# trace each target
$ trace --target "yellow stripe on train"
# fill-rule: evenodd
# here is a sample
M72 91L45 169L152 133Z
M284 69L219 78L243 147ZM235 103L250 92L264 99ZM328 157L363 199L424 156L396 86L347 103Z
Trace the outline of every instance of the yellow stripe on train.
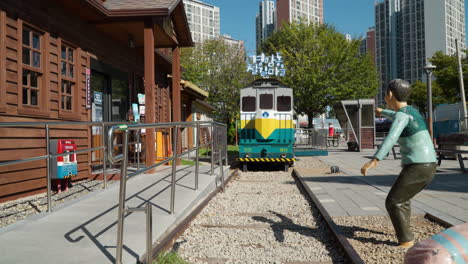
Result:
M277 129L290 129L294 128L294 125L292 120L283 120L268 118L264 118L260 119L246 120L241 120L241 129L256 129L264 139L266 139Z

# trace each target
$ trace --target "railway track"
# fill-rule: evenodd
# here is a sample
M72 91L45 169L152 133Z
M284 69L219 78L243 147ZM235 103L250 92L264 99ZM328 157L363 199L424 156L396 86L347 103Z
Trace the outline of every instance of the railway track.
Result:
M310 190L304 187L292 171L284 172L279 169L258 166L253 172L239 172L226 187L225 192L219 193L211 201L199 208L200 214L192 214L193 220L166 241L173 241L165 247L173 250L190 263L277 263L294 264L317 263L403 263L404 250L397 248L391 224L387 217L377 216L331 218ZM428 237L444 229L443 225L418 216L411 221L418 226L415 234L417 239ZM328 166L325 164L308 162L307 166ZM162 242L160 249L165 246Z

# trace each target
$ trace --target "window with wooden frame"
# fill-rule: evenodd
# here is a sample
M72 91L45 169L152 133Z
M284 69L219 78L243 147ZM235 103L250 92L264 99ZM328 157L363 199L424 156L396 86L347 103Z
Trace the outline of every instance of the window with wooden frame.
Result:
M30 106L38 106L40 93L45 91L41 91L42 59L41 60L42 52L41 48L42 44L42 34L27 27L23 27L22 32L22 61L23 65L22 74L22 104Z
M75 78L75 49L69 46L62 43L61 45L60 64L60 73L61 77L60 92L60 109L63 110L71 111L77 106L74 106L73 97L76 83Z
M18 113L26 115L41 116L50 116L49 105L49 88L48 83L49 77L46 73L48 72L48 51L49 33L43 31L18 19L17 21L18 51L18 63L20 67L18 67Z
M80 109L80 105L79 104L81 96L78 85L78 79L79 73L77 69L79 65L77 62L81 52L80 48L76 48L59 38L58 40L59 54L59 116L63 118L72 119L80 119L81 117L79 113Z

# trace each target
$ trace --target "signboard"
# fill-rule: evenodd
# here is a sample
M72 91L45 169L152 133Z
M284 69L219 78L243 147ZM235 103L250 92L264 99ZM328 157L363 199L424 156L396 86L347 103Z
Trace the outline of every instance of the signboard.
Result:
M249 57L247 68L247 72L252 72L252 75L259 75L264 78L269 78L273 76L278 76L282 77L286 75L286 70L284 66L283 58L279 52L275 54L267 56L263 53L260 55L254 55Z
M85 83L86 89L86 109L90 109L91 107L91 89L90 85L91 71L89 68L86 68L86 85Z
M94 103L97 104L102 105L103 100L103 96L101 92L94 92Z
M138 103L142 105L146 104L145 103L145 94L139 94L141 93L137 94L138 99Z

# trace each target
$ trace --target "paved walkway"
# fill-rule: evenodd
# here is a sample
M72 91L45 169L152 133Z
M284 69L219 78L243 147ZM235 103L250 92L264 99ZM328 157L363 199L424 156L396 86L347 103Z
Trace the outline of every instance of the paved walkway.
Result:
M385 204L384 206L386 196L401 169L400 160L394 160L391 154L386 160L379 162L378 167L370 170L367 176L361 176L360 169L365 162L369 161L375 151L367 150L360 153L341 150L330 150L329 155L316 157L322 161L331 165L339 166L344 175L330 174L328 169L324 170L297 169L303 180L314 193L332 217L345 216L386 215ZM414 198L412 204L413 214L429 213L449 223L455 225L468 222L468 174L462 174L457 160L444 160L441 166L437 168L437 173L432 183Z
M38 264L63 263L70 264L97 263L101 264L114 263L117 231L117 212L118 206L119 184L114 184L108 189L93 193L73 202L58 206L49 214L45 213L32 217L0 230L0 263L33 263ZM137 176L127 181L127 206L133 207L142 206L149 200L153 205L153 242L157 241L167 232L180 222L202 201L216 189L215 177L220 174L219 167L215 167L215 175L211 176L209 166L200 166L199 183L199 191L194 190L194 166L178 166L175 205L175 214L169 214L170 202L171 168L167 167L154 174L146 174ZM124 224L124 244L123 263L136 263L145 253L145 214L136 212L127 214ZM224 171L225 178L228 178L229 168L225 166Z

